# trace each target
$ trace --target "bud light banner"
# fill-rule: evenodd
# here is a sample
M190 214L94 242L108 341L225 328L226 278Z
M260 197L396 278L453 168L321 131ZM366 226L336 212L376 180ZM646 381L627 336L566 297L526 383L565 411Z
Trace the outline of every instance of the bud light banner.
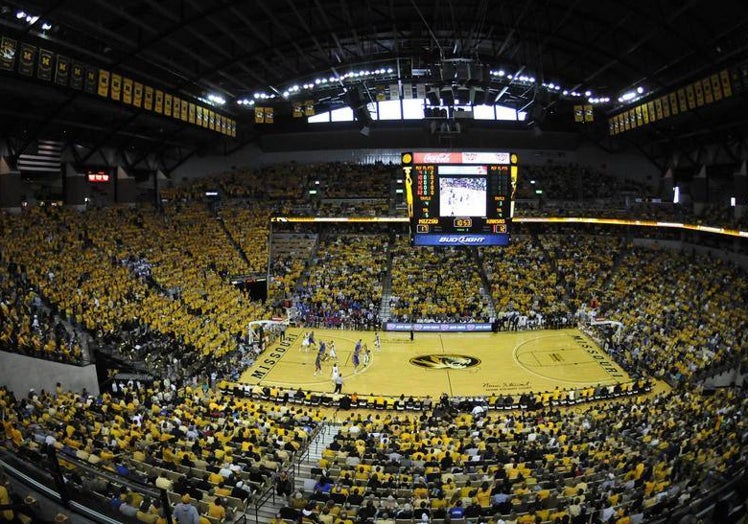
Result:
M408 331L421 332L489 332L493 329L491 323L409 323L387 322L385 325L385 331L410 332Z
M449 234L446 233L442 234L414 234L414 245L419 246L507 246L509 243L509 234Z

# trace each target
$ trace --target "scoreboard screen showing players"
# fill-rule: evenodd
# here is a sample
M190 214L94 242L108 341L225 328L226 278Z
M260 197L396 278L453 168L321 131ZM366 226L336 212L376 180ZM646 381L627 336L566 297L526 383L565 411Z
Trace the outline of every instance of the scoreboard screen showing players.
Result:
M485 246L508 246L511 219L513 215L513 196L517 181L518 168L516 154L502 152L417 152L401 154L402 165L413 244L420 246L449 246L462 245Z

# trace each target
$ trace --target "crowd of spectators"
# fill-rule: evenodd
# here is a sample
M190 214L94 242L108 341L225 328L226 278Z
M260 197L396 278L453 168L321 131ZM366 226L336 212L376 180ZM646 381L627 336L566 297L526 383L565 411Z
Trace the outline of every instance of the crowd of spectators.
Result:
M748 286L744 273L730 262L704 255L661 249L630 248L626 253L612 279L610 287L601 297L599 316L622 322L624 327L622 334L611 340L612 349L620 362L636 363L646 368L651 375L679 382L706 367L717 366L726 362L736 363L745 358L748 341L748 312L743 306L748 298Z
M425 247L414 249L410 246L407 238L400 237L394 247L392 257L392 297L390 305L390 316L393 321L404 322L487 322L490 317L487 299L481 294L482 282L471 251L462 249Z
M68 330L61 320L49 308L45 307L42 299L27 281L20 268L11 262L4 261L0 253L0 349L7 351L70 364L81 364L88 359L74 330Z
M292 519L301 515L318 522L390 522L397 518L427 522L436 519L499 523L571 522L640 523L653 518L688 513L688 504L724 481L745 464L744 433L748 427L742 415L748 404L746 395L725 389L707 397L694 390L679 390L647 399L637 396L625 402L599 404L583 410L542 409L537 411L501 414L458 410L445 398L434 409L419 415L355 415L347 419L320 459L321 474L313 489L291 496L281 516Z
M486 248L482 250L482 260L496 310L500 313L516 313L529 317L537 317L539 325L543 325L543 319L566 313L568 309L565 300L565 291L551 262L550 258L540 246L530 235L514 236L509 246Z
M166 380L144 383L130 381L108 393L95 395L65 391L59 383L55 391L32 391L20 399L4 387L0 387L0 410L3 414L2 429L6 442L17 454L33 460L37 466L53 472L46 453L54 447L59 458L72 457L106 471L168 490L170 500L194 505L209 514L211 503L238 509L243 513L245 505L256 494L269 487L275 474L288 467L294 455L307 441L322 418L321 412L311 409L266 405L224 394L192 380L181 384ZM157 502L154 508L140 508L142 496L137 492L100 479L85 470L78 472L71 464L64 474L67 485L91 492L112 501L112 507L124 515L135 516L138 510L153 514L152 523L164 514Z
M296 297L294 301L305 323L312 326L339 327L362 329L375 329L379 323L378 316L382 298L382 283L385 272L387 237L375 235L339 235L329 237L320 242L315 261L311 267L305 284Z

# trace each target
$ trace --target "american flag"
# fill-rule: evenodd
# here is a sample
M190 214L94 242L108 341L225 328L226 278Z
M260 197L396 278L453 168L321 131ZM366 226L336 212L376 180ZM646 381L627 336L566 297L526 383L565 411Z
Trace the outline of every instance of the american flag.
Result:
M50 140L38 140L36 145L30 145L18 158L18 169L23 173L48 173L52 172L59 173L61 166L61 162L63 142Z

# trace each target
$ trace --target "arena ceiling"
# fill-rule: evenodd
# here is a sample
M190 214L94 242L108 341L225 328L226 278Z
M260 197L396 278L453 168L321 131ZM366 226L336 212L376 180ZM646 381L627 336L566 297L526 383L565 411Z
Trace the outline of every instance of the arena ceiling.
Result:
M103 107L103 100L19 78L3 78L0 93L1 132L22 144L44 135L65 133L68 141L87 144L89 153L107 144L132 152L137 159L153 153L168 155L173 165L200 151L231 151L257 138L251 107L236 102L260 100L275 107L279 122L291 111L292 101L312 99L322 108L346 103L342 92L357 88L369 97L376 86L402 82L470 88L487 99L530 111L535 107L551 115L591 96L611 98L611 102L599 105L599 115L614 114L620 94L641 88L647 93L659 93L744 61L748 56L748 4L739 1L673 0L524 0L361 0L356 2L337 0L50 0L22 1L0 0L0 33L41 46L195 100L217 95L227 102L218 110L238 121L238 136L233 139L130 108ZM670 122L639 135L638 144L644 148L659 140L668 143L686 137L740 132L748 119L742 94L738 104L711 117L708 110L682 122ZM600 128L597 139L607 135Z

